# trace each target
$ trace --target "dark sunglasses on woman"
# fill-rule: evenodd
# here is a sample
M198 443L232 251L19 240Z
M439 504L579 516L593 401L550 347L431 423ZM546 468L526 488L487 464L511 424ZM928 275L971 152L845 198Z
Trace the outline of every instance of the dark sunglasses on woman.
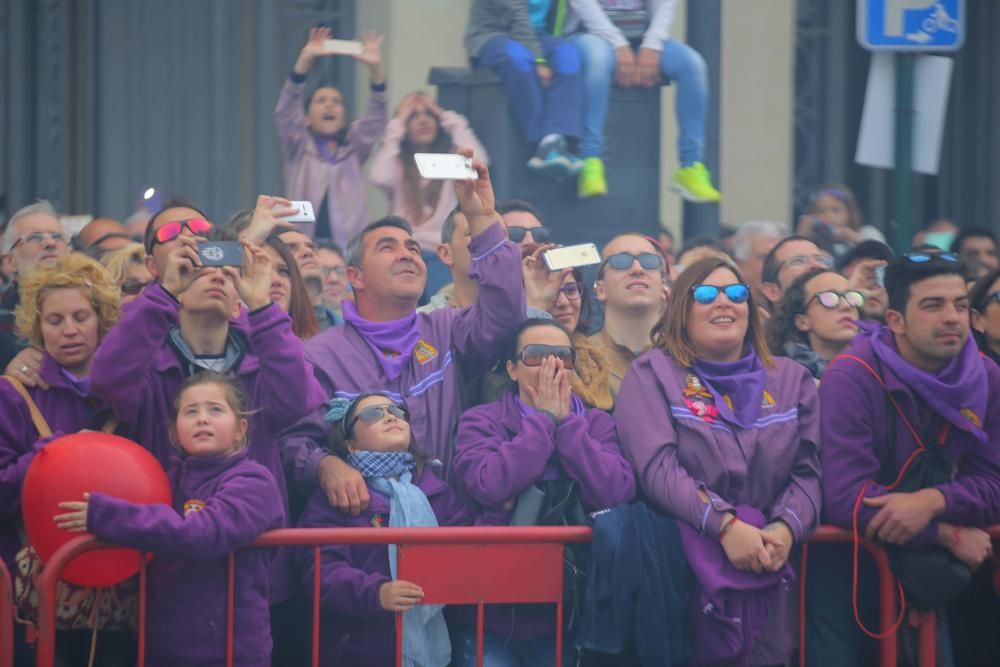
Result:
M818 301L822 306L828 309L835 309L839 307L842 299L846 301L849 306L859 309L863 307L865 301L865 297L861 292L854 290L849 290L843 293L832 290L823 290L813 295L805 305L807 306L814 300Z
M564 369L573 369L575 364L575 349L569 346L554 346L542 344L528 344L516 355L515 360L520 360L525 366L532 367L536 367L541 366L545 359L551 356L561 361Z
M550 230L545 227L537 227L529 228L521 226L507 226L508 239L515 243L519 243L524 240L527 233L530 232L535 242L540 244L547 242L550 238Z
M152 283L152 281L146 282L133 279L127 279L121 284L120 289L123 295L133 296L138 295L143 291L145 287Z
M360 420L365 424L371 425L384 419L386 413L394 417L403 421L409 422L410 416L408 411L404 408L400 406L389 404L391 405L371 405L362 409L355 414L350 423L351 427Z
M704 284L697 285L692 288L693 296L696 302L702 305L708 305L713 303L717 298L720 293L724 293L726 297L731 303L738 304L745 303L748 299L750 294L748 285L744 283L735 283L721 287Z

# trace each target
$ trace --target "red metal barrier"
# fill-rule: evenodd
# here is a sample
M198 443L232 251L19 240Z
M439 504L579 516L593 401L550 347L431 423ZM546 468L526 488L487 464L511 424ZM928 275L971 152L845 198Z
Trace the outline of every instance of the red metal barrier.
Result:
M557 604L557 614L561 614L563 546L567 543L591 541L590 527L451 527L401 529L397 528L322 528L274 530L264 534L253 543L255 547L314 546L314 577L312 665L319 666L319 584L320 546L335 544L397 544L399 548L399 576L420 585L425 594L425 603L470 603L479 605L477 625L478 661L482 665L483 604L511 602L553 602ZM112 547L99 542L92 536L83 536L72 540L57 551L45 566L39 579L39 625L37 663L38 667L53 667L55 656L55 617L56 589L60 573L72 559L86 551ZM227 667L233 664L233 586L234 559L230 556L227 591ZM139 667L144 664L145 624L145 585L143 568L139 610ZM477 560L463 562L459 559L442 559L441 550L452 552L460 551ZM507 577L482 566L484 559L497 567L506 562ZM561 621L557 633L557 665L561 665ZM397 650L401 649L401 633L397 631ZM526 557L530 559L533 568L525 568ZM447 568L446 576L442 576L441 568Z
M555 602L561 615L562 577L562 553L565 543L590 541L591 531L586 527L457 527L449 528L342 528L284 529L267 532L255 541L255 547L314 546L314 590L318 590L320 546L334 544L399 544L399 577L419 583L425 592L425 602L436 604L477 604L477 658L481 666L484 603L528 602ZM53 667L55 655L56 584L64 567L81 552L111 547L88 535L73 539L56 552L45 566L39 579L38 667ZM896 613L896 580L891 571L885 551L863 538L859 543L874 559L879 576L880 622L882 630L892 627ZM9 574L4 567L0 573L0 654L0 665L12 662L13 638L13 591ZM936 661L936 620L933 612L922 612L919 617L920 667L932 667ZM804 562L810 545L852 541L851 532L822 525L803 547ZM232 665L233 607L233 560L231 556L227 597L227 665ZM142 560L139 613L139 667L144 665L145 629L145 559ZM880 640L880 664L886 667L896 666L896 637L894 633ZM312 665L319 665L319 595L313 595ZM804 611L800 616L800 642L805 651ZM1000 543L1000 524L988 530L994 541ZM481 567L490 550L497 551L490 567ZM397 656L401 646L400 620L397 614ZM557 648L561 665L561 621ZM447 569L446 576L441 576L442 563ZM453 557L459 550L465 554L460 558ZM804 595L804 572L800 594ZM525 566L530 556L532 567Z
M12 577L4 562L0 561L0 665L8 666L13 664L14 644L14 593Z

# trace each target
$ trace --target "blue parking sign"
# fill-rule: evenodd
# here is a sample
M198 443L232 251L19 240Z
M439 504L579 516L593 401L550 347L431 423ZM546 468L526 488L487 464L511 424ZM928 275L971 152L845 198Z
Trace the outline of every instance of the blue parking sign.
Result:
M857 39L864 48L873 51L954 51L960 48L964 40L965 0L858 0L857 13Z

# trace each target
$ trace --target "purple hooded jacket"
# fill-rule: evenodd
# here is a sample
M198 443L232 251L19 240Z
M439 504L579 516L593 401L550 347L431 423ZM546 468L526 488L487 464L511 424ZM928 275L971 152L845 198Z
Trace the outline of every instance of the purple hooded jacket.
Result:
M452 456L454 430L464 407L463 374L485 373L497 356L502 342L525 318L526 309L519 247L505 239L502 227L497 223L472 240L469 247L472 259L468 273L480 283L476 303L464 309L448 308L417 314L421 340L426 344L423 354L413 356L398 378L389 381L373 352L354 326L349 323L327 330L306 343L306 357L313 364L315 375L326 395L352 399L367 391L384 391L396 402L404 403L410 412L413 435L427 455L442 460L446 480ZM322 418L326 411L322 406L281 435L283 456L299 483L314 485L320 460L329 454L322 449L327 441L332 426Z
M391 580L387 545L332 545L321 548L320 589L321 600L320 665L363 665L367 667L389 667L395 664L395 615L381 608L379 588ZM389 499L369 485L371 501L367 510L355 518L331 506L325 493L320 489L314 490L299 521L299 528L383 527L389 525ZM476 516L461 503L451 489L426 468L412 480L426 495L440 526L472 525ZM303 584L311 597L313 589L314 565L314 548L296 550L295 560Z
M660 349L653 349L636 359L623 382L616 401L615 419L623 452L638 473L642 490L653 503L717 541L723 518L739 504L760 509L768 523L780 520L788 525L797 543L808 537L818 525L821 499L819 455L820 428L818 396L813 378L805 368L786 358L774 358L774 367L766 368L761 413L752 429L740 429L721 420L707 421L688 410L684 395L688 371ZM793 644L795 624L786 600L770 615L751 657L756 665L787 662ZM705 492L712 502L704 503L698 492Z
M474 407L464 414L459 423L454 462L454 475L457 484L485 509L484 522L495 525L507 525L512 512L503 505L542 478L553 459L560 473L579 482L584 509L589 512L629 502L635 495L635 478L619 447L613 417L600 409L586 409L584 415L569 415L557 426L548 416L537 412L524 416L516 402L514 391L508 391L501 400ZM555 615L553 610L540 606L537 613L520 613L515 617L507 605L491 605L486 608L485 619L486 629L493 634L521 639L534 639L555 636ZM474 619L474 615L464 617L457 607L450 616L463 620Z
M285 520L279 489L270 471L243 453L172 460L170 475L174 495L173 508L162 504L138 505L97 493L91 495L88 511L88 530L105 541L155 553L149 569L146 664L152 667L184 665L188 667L213 667L224 663L225 651L227 577L229 554L249 545L264 531L282 526ZM234 664L243 667L270 667L271 646L269 607L269 572L273 555L268 549L247 549L236 554L235 575Z
M864 494L869 497L885 495L886 487L873 481L880 478L882 460L887 456L888 421L896 414L887 414L885 392L874 377L858 362L841 356L834 359L823 376L819 392L823 408L821 413L824 517L827 522L847 528L852 526L854 505L863 483L872 481ZM982 362L986 367L987 385L981 389L988 393L987 413L979 418L989 438L988 445L980 445L973 435L963 430L951 428L945 443L947 454L955 466L956 474L952 481L938 486L946 501L946 511L912 539L910 545L935 544L938 522L984 527L1000 522L1000 368L985 357ZM877 371L917 432L937 434L943 422L890 368L877 362L870 340L858 335L844 353L863 359ZM917 447L916 441L900 419L896 429L896 466L901 466ZM878 509L861 504L858 513L858 528L863 531ZM892 337L886 330L882 335Z
M0 555L9 568L13 568L15 554L22 545L16 528L21 522L21 495L23 479L36 451L43 443L38 442L40 437L32 421L27 404L6 379L0 379L0 511L2 515L0 526ZM59 366L51 356L45 353L40 374L50 386L49 391L38 387L26 389L55 435L68 435L84 429L101 430L112 412L95 396L82 396L63 374Z
M119 322L107 335L96 355L91 376L95 393L105 399L125 424L134 425L138 442L148 449L166 468L176 449L169 441L169 423L173 402L183 381L188 377L188 368L168 341L170 331L177 326L179 305L176 299L159 285L151 285L130 305ZM304 357L302 341L293 334L290 317L274 303L248 314L249 327L245 328L239 320L230 322L230 329L243 343L246 351L239 362L237 374L246 386L251 410L257 410L249 419L249 456L271 472L278 484L284 504L287 509L287 490L280 452L276 444L276 434L323 403L326 398Z

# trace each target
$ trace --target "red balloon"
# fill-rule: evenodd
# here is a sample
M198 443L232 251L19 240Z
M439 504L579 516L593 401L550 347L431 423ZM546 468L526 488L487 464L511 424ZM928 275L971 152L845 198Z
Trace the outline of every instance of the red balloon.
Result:
M58 528L52 517L67 511L58 507L59 502L83 499L84 492L98 492L140 504L172 503L172 494L166 474L159 462L142 446L122 437L103 433L85 432L59 438L46 445L34 458L25 476L22 493L23 519L30 543L35 548L43 562L47 562L59 547L79 534ZM113 549L89 552L77 557L64 569L61 578L75 584L91 587L106 587L124 580L139 572L140 552L130 549Z

